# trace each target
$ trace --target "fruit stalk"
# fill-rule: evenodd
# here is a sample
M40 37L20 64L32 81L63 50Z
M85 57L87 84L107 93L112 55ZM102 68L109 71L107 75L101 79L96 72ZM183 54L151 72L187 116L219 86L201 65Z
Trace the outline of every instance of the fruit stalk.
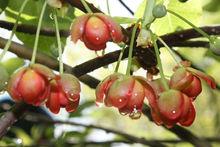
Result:
M140 20L140 18L136 23L132 31L132 34L130 42L129 49L128 61L127 66L126 75L130 75L131 66L132 62L132 54L133 50L134 42L136 31L138 27Z
M38 45L39 38L40 32L41 27L42 23L43 16L47 5L47 2L45 1L43 6L41 12L37 28L35 40L34 45L33 52L31 60L31 64L34 64L35 62L36 56Z
M28 1L29 0L25 0L22 5L20 9L15 23L12 30L10 37L5 46L3 51L0 56L0 61L1 61L8 50L11 44L12 40L13 37L17 28L17 27L21 14L23 11Z
M56 31L56 35L58 47L59 57L59 70L60 74L63 74L63 67L62 52L61 39L60 38L59 27L57 17L56 11L54 11L54 19Z
M156 42L157 38L155 34L152 34L152 36L154 48L156 55L157 60L159 69L160 70L160 74L163 84L165 88L165 90L169 90L169 87L166 81L165 75L164 74L162 65L161 60L159 55L159 51L158 46Z

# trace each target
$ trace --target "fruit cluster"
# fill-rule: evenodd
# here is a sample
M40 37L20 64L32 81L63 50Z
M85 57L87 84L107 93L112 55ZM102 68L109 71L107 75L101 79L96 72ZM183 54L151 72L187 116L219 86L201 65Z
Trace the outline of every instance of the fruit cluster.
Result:
M154 121L158 126L163 124L168 127L172 127L178 123L184 126L188 126L192 124L195 118L196 112L193 103L197 96L201 93L202 89L201 83L201 79L207 82L207 83L212 89L217 88L213 78L207 75L202 72L192 68L184 62L183 63L184 66L175 68L175 71L169 80L165 81L169 84L169 89L165 88L161 78L154 80L150 81L142 77L136 76L127 76L120 74L113 74L104 79L97 87L96 92L96 104L103 103L108 107L112 106L118 108L119 112L124 115L129 114L130 118L136 119L140 117L145 97L148 100L151 111L152 117Z
M43 65L39 64L33 64L28 67L24 67L13 73L8 83L7 87L7 91L16 102L22 101L29 104L36 106L43 105L41 104L46 103L46 106L54 113L58 113L61 108L65 108L69 112L75 111L79 103L80 94L80 85L78 79L72 75L68 74L56 75L47 67Z

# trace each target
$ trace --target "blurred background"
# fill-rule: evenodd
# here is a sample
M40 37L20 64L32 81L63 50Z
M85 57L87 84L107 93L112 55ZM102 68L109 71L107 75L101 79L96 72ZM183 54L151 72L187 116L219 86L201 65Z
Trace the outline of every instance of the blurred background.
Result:
M97 107L94 102L95 98L95 91L82 83L81 84L81 97L79 109L74 113L67 113L62 109L59 114L55 115L49 112L44 107L32 109L29 116L37 113L49 119L66 121L66 120L84 124L94 124L125 132L138 137L143 137L149 140L153 139L164 140L175 140L179 139L176 135L162 127L158 126L149 120L144 116L137 120L133 120L126 116L121 116L115 108ZM58 124L36 123L25 117L25 118L18 122L11 129L10 133L0 141L0 146L15 145L35 145L39 143L43 140L48 146L53 143L57 146L64 146L68 143L77 146L85 146L85 144L75 144L75 143L96 141L101 142L124 139L121 136L98 129L93 129L86 127L81 127L72 125ZM219 141L211 143L216 147L220 146L220 94L219 89L215 90L211 90L206 84L203 84L203 91L196 100L195 104L197 115L195 120L191 127L186 128L200 137L217 139ZM220 24L220 4L219 0L189 0L185 3L181 3L177 0L164 0L164 4L170 9L184 16L198 26L211 26ZM89 1L106 13L114 17L122 26L127 27L131 25L133 19L142 17L144 9L144 5L145 1L141 0L126 0L122 1L116 0L109 0L109 11L107 10L107 0L91 0ZM220 57L215 55L206 48L182 48L173 48L185 58L191 61L197 67L204 70L215 78L216 82L220 85ZM64 50L63 57L65 63L71 66L74 66L96 57L95 53L85 48L84 44L79 41L74 45L69 38L62 38ZM161 35L181 29L190 28L187 24L168 14L166 17L155 21L152 28L158 35ZM36 25L43 2L42 0L29 0L28 5L25 9L20 23L25 24ZM58 55L55 38L53 37L40 36L39 51L55 59ZM8 0L8 5L0 16L0 20L14 22L20 5L23 3L19 1ZM68 30L74 18L83 14L80 10L69 7L68 14L63 18L59 17L59 22L60 28ZM172 75L172 70L175 65L174 61L166 49L161 48L161 57L166 76ZM27 34L16 32L16 36L14 36L13 41L23 44L33 49L34 35ZM114 72L115 62L105 67L100 68L88 74L101 80L108 75ZM5 92L1 94L1 106L2 112L9 109L12 104L8 94ZM18 58L13 53L7 53L4 59L5 64L12 60L20 61L18 65L9 65L18 67L28 63L28 61ZM144 145L133 143L106 143L99 146L126 147L140 147ZM53 27L53 21L50 17L50 12L49 7L43 19L43 27ZM168 146L188 147L193 146L186 142L180 142L176 143L167 143ZM118 46L112 43L107 43L106 53L120 49ZM10 31L0 28L0 37L8 39L10 35ZM141 68L133 73L145 77L146 71ZM122 62L119 70L123 73L126 69L127 61ZM91 144L87 146L98 146L98 144Z

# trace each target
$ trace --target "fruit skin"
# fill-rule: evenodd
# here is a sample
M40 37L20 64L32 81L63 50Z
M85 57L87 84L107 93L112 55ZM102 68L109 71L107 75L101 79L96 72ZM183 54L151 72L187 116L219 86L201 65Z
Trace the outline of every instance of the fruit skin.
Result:
M71 40L75 43L80 39L83 43L84 41L85 46L91 50L95 50L96 51L101 50L106 48L106 42L111 41L118 43L122 41L124 37L123 36L120 25L119 25L110 17L101 13L95 13L91 14L86 14L79 17L74 21L71 27Z
M152 103L150 104L151 108L151 114L154 121L157 125L164 125L169 128L173 127L174 125L178 123L183 126L190 126L193 122L195 118L196 112L192 102L192 99L190 98L182 92L181 91L172 89L165 91L165 89L161 84L161 79L159 79L149 82L152 86L154 90L157 95L156 99L153 100L153 105Z
M14 100L18 102L22 101L28 104L33 104L31 105L37 106L41 105L46 99L48 96L50 90L49 81L51 79L55 76L51 70L47 67L43 65L39 64L33 64L28 67L24 67L13 73L8 83L7 90L8 92Z
M187 67L182 67L176 68L174 74L171 76L170 83L169 83L171 88L174 89L179 90L186 94L186 95L190 97L194 100L200 94L202 90L201 79L205 81L212 89L214 89L216 88L216 84L214 79L210 76L200 71L190 67L185 66Z
M136 119L140 118L145 97L150 100L156 98L151 98L155 96L154 91L144 78L136 76L128 76L116 73L111 75L106 78L97 86L96 91L96 104L103 103L108 107L112 107L111 106L118 108L119 112L124 115L129 114L129 118Z
M65 108L67 112L75 112L79 104L80 97L80 93L81 89L80 88L80 84L78 80L75 76L68 74L60 74L62 75L57 75L54 79L50 81L51 90L50 91L49 96L46 102L46 107L49 108L50 111L56 114L59 113L60 109L61 108Z

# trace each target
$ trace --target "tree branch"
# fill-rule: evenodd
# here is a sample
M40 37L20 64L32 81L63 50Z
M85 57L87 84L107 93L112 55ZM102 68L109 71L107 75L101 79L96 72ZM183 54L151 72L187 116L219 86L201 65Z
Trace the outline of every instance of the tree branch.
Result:
M23 24L19 24L17 27L16 31L19 32L30 34L36 35L34 34L36 34L36 30L37 30L36 26L32 25ZM40 35L51 36L55 36L56 34L55 30L54 29L54 28L45 27L41 29L40 34ZM14 23L9 22L1 20L0 21L0 27L8 30L12 30L12 29L14 25ZM60 36L63 37L68 37L70 33L70 31L68 30L60 30Z
M39 114L28 113L30 114L25 117L27 119L25 120L41 123L58 124L64 124L78 126L89 128L97 129L106 131L108 133L113 133L121 136L129 140L130 141L137 143L142 143L140 144L148 145L152 147L164 147L166 146L158 142L152 141L150 141L144 138L139 138L135 136L122 132L121 130L119 131L112 129L96 125L90 124L91 125L79 123L71 121L67 121L53 120L47 118Z

